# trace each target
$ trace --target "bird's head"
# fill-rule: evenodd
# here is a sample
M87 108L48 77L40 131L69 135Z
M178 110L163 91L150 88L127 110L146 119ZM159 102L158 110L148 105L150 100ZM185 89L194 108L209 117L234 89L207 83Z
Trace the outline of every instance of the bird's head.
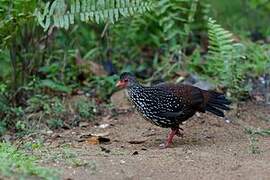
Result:
M119 81L117 82L116 87L121 88L126 88L131 87L136 84L136 79L134 75L130 73L126 72L125 72L121 74L120 77Z

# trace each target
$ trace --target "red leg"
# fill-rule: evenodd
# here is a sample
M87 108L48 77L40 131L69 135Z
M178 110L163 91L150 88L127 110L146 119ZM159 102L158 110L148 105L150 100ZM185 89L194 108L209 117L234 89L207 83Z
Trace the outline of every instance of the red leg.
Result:
M169 147L172 142L173 138L175 135L179 135L180 133L179 129L177 128L178 129L174 129L172 128L168 136L167 140L165 144L161 144L160 146L161 148L165 148Z

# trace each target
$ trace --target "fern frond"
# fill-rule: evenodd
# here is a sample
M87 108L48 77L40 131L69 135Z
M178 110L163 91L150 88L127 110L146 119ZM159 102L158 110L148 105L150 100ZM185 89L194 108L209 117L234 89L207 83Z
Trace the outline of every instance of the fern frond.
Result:
M220 77L225 77L223 80L227 77L226 76L222 76L222 74L226 73L230 73L230 64L233 59L232 57L234 48L233 45L233 41L232 34L228 31L224 29L218 24L217 24L215 20L214 20L210 18L208 20L208 36L209 40L208 53L208 63L212 63L213 68L215 69L209 70L213 72L213 75L221 75Z
M216 24L216 21L210 18L208 20L208 32L209 42L208 51L210 59L216 58L218 57L221 59L226 59L232 54L233 46L233 41L232 34L228 31L224 29L218 24Z
M220 81L228 88L228 92L234 97L240 97L245 94L246 89L245 89L243 84L244 78L243 66L245 58L245 46L240 43L234 43L233 36L230 32L224 29L212 19L210 17L208 20L208 35L209 39L208 54L208 59L207 63L208 67L208 71Z
M146 1L140 0L97 0L99 1L93 0L72 0L68 3L65 2L65 0L54 0L52 3L48 2L44 8L43 12L36 10L35 14L40 25L46 30L52 25L62 28L68 29L70 25L74 24L75 20L78 17L79 20L83 22L89 22L89 21L98 23L105 22L109 22L113 23L119 20L120 17L125 17L134 15L148 11L152 9L153 7L152 3Z

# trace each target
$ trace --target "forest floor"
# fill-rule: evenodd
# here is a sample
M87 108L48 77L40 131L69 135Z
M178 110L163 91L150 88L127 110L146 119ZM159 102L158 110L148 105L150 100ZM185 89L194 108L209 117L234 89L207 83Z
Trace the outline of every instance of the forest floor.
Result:
M165 149L160 149L159 144L163 143L166 139L169 129L164 129L157 127L142 119L138 113L134 112L123 113L115 116L105 116L98 123L102 126L87 125L57 132L49 132L45 139L45 146L34 153L42 158L39 164L59 170L62 179L87 180L85 179L102 180L113 179L117 180L150 179L198 179L202 180L217 179L255 179L264 180L269 179L270 175L270 136L265 136L263 129L270 129L270 107L263 105L256 105L253 103L246 103L235 108L226 115L231 122L226 122L222 119L210 114L200 114L193 117L182 126L184 130L184 138L175 137L173 145L169 148ZM96 136L103 136L97 140Z

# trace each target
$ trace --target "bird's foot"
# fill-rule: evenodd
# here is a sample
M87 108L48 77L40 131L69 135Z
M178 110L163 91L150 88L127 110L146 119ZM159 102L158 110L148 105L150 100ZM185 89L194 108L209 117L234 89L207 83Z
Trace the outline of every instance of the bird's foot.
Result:
M160 150L161 149L165 149L170 147L172 143L172 141L167 140L166 142L159 145Z
M180 137L183 137L183 129L179 127L180 128L172 128L168 136L168 138L166 142L167 143L160 144L160 148L163 149L168 148L172 143L173 137L176 135Z

